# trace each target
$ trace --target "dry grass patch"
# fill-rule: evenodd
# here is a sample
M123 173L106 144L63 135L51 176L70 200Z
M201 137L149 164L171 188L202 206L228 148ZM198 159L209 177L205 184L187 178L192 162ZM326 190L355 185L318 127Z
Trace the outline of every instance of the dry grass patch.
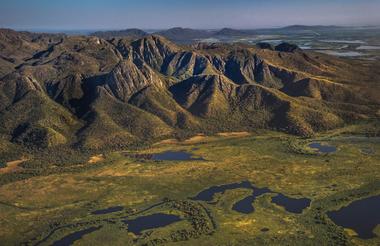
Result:
M252 135L248 132L221 132L217 134L218 136L227 137L244 137Z
M22 169L23 168L19 167L20 164L28 160L29 159L21 159L19 160L11 161L6 163L6 167L0 169L0 174L10 173L11 172L15 172Z
M179 142L178 140L174 139L165 139L167 140L163 140L158 142L153 145L154 146L164 144L178 144Z
M90 164L97 163L105 160L104 155L102 154L98 155L97 155L90 157L90 158L88 162Z
M207 138L208 137L203 134L199 134L186 140L184 142L188 144L202 142L200 141L205 141Z

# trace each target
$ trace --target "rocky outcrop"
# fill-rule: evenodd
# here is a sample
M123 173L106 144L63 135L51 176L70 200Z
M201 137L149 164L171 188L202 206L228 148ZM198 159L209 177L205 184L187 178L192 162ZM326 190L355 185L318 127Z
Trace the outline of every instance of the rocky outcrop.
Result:
M132 95L142 89L148 86L153 84L156 86L163 87L163 83L159 77L147 66L138 67L132 62L128 60L124 60L111 71L104 79L104 83L103 87L111 94L118 99L127 102Z
M160 71L162 70L162 66L168 61L165 60L171 57L171 56L176 54L180 49L175 44L171 43L164 38L157 36L151 35L153 36L148 36L136 41L132 42L131 45L134 51L133 56L138 58L146 63L155 70Z
M261 49L262 49L273 50L271 51L275 50L275 47L271 44L263 42L259 42L261 43L257 43L256 46Z
M281 52L292 52L301 51L301 50L297 45L284 42L280 44L275 47L275 50Z

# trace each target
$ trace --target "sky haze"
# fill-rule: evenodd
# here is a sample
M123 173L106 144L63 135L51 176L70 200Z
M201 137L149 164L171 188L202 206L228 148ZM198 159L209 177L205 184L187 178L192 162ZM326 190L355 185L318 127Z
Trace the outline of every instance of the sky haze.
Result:
M380 25L380 0L297 0L186 0L99 0L64 0L60 1L50 0L0 0L0 27L7 27L19 29L59 29L63 30L96 29L119 29L135 27L145 29L155 29L168 28L177 26L195 28L207 29L227 27L236 28L251 28L274 27L297 24L310 25Z

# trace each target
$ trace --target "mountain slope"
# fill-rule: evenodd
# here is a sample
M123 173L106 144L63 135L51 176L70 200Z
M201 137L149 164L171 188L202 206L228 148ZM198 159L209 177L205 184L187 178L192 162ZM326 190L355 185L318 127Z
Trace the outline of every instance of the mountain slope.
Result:
M220 131L235 131L268 128L306 136L312 135L316 132L331 129L363 119L376 118L380 102L375 96L379 91L376 65L361 67L357 62L304 51L285 43L280 48L272 49L265 47L236 44L205 44L189 47L179 46L160 36L153 35L134 40L120 38L107 41L97 37L73 37L34 35L5 30L0 43L9 51L1 53L8 65L4 67L0 81L0 138L31 148L47 148L60 145L88 149L121 148L179 134L183 132L197 132L212 133ZM13 40L21 40L22 46L20 53L14 52ZM16 55L18 60L13 63L9 61Z

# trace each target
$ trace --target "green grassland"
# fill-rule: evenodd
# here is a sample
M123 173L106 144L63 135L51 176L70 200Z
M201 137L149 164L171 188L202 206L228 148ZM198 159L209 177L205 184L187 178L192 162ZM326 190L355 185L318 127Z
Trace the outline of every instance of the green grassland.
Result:
M364 240L355 236L353 232L335 225L326 215L327 211L336 210L354 200L380 194L380 141L353 141L346 138L347 134L360 133L365 127L354 126L317 135L313 140L270 131L260 131L245 137L221 136L199 137L191 141L159 143L143 149L103 153L104 159L92 164L86 162L93 153L77 155L66 152L67 159L29 155L30 161L21 164L24 175L10 174L1 174L0 179L7 178L7 182L0 182L0 239L2 245L16 245L22 243L34 245L46 238L41 245L49 245L71 233L94 226L102 226L99 230L84 236L73 245L77 245L279 245L380 245L380 237ZM247 180L257 187L266 187L294 198L306 197L312 200L311 206L301 214L293 214L270 202L273 193L260 196L254 203L255 211L250 214L242 214L232 210L232 205L252 192L246 189L229 190L215 196L212 204L189 199L210 186L240 182ZM183 220L167 226L148 231L139 236L129 233L125 224L121 222L125 217L132 218L155 213L165 213L179 215ZM161 152L168 150L185 150L202 157L206 161L156 161L131 158L130 153L144 154ZM337 146L337 152L330 154L320 154L306 146L315 140ZM123 211L101 215L92 215L92 211L113 206L125 206ZM365 147L373 149L373 153L367 155L360 150ZM379 225L374 231L380 236ZM263 227L270 230L262 232Z

